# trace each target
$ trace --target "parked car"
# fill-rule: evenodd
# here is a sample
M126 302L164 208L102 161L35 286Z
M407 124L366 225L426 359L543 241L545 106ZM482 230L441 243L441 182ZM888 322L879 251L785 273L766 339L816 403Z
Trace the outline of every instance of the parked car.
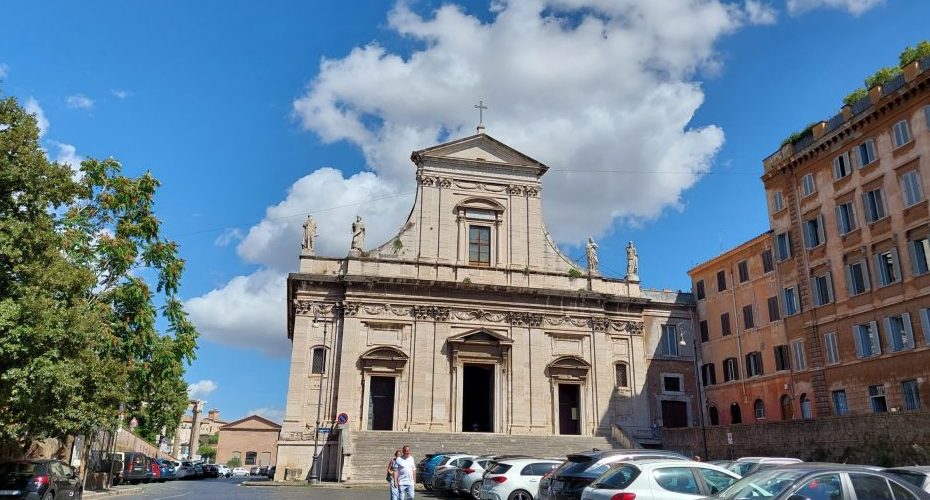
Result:
M153 459L159 465L161 476L162 481L173 480L177 478L176 469L174 462L164 459Z
M901 467L885 469L882 471L901 478L915 486L925 491L930 492L930 466L910 466L908 467Z
M123 480L125 457L123 452L116 452L108 454L109 466L109 470L111 474L111 485L117 485L124 481Z
M532 500L537 498L540 479L561 465L560 460L524 458L499 461L489 468L483 479L479 495L480 500Z
M478 500L483 476L487 464L492 461L492 457L486 456L467 460L457 469L453 483L453 488L459 493L468 496L473 499Z
M268 466L260 466L259 468L258 475L263 476L267 476L267 474Z
M249 473L250 476L254 476L258 475L259 471L259 467L255 466L253 467L251 467Z
M211 464L203 465L204 473L204 477L214 478L218 478L220 476L219 472L219 468L215 465Z
M544 500L579 500L584 489L602 474L607 471L611 464L622 462L660 459L675 460L689 460L681 454L662 450L642 449L617 449L615 450L596 450L568 455L567 460L555 471L541 479L539 487L539 499Z
M205 477L204 471L202 463L194 462L193 461L192 465L194 473L193 476L194 479L201 479Z
M138 452L124 452L124 466L122 474L122 478L123 482L128 482L132 484L136 484L151 478L150 460L145 454Z
M217 466L219 475L222 477L226 477L227 478L229 477L233 474L227 465L220 464L218 465Z
M433 488L440 491L451 490L452 481L454 480L456 469L467 461L475 457L474 455L462 454L448 454L434 467L431 481Z
M877 471L873 467L838 464L808 463L778 465L774 468L761 470L743 478L716 495L706 498L717 500L735 500L747 498L757 498L771 500L835 500L864 499L887 499L930 500L930 493L925 492L898 476Z
M267 473L267 477L272 480L273 480L276 472L276 466L271 466L270 468L269 466Z
M738 480L740 476L722 467L700 462L676 460L656 460L656 461L622 462L614 465L583 490L581 500L607 500L627 498L639 500L685 500L705 497L722 491Z
M62 462L55 460L20 460L0 463L0 495L4 498L29 500L43 498L66 498L81 499L83 492L82 482L75 472L73 468Z
M432 476L436 467L449 455L455 455L462 454L465 452L456 451L452 452L438 453L430 455L428 459L421 460L417 469L417 481L423 483L427 490L432 490Z
M176 468L176 473L178 478L189 479L194 479L196 475L195 469L193 465L190 461L181 461Z
M741 476L746 476L756 471L774 467L778 465L797 463L801 463L803 461L795 458L777 457L743 457L730 464L727 468L731 471Z
M247 476L249 475L249 471L241 467L236 467L232 469L232 475L236 477Z
M164 482L161 478L161 471L160 464L154 459L149 459L149 472L144 482Z

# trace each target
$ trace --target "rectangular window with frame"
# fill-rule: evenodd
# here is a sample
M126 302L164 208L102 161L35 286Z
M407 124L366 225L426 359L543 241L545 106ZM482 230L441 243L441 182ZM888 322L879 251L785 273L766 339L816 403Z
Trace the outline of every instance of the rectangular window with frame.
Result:
M674 325L662 325L662 353L664 356L679 357L679 341L677 331L677 327Z
M908 241L908 248L911 265L911 271L914 276L919 276L930 272L930 238L924 237L919 239Z
M791 343L792 347L792 351L794 356L794 365L796 370L806 370L806 357L803 340L796 340Z
M706 297L704 280L700 280L696 282L695 287L697 298L697 300L702 300Z
M723 336L727 336L731 334L730 316L729 313L722 313L720 317L721 325L721 331Z
M899 282L901 278L898 253L897 248L894 247L886 251L878 253L874 255L875 267L879 278L880 286L887 286Z
M874 139L867 139L857 147L859 162L859 168L867 166L874 162L876 158L874 143Z
M834 297L831 272L826 273L815 277L811 279L814 305L819 307L834 302Z
M906 120L902 120L893 125L893 139L895 148L897 148L907 144L911 141L911 138L908 121Z
M918 381L915 379L911 379L902 381L902 394L904 402L904 410L917 410L921 408L921 404Z
M885 390L883 385L874 385L869 387L868 391L872 410L873 413L883 413L887 412L887 404L885 394Z
M861 324L853 326L853 336L856 348L857 358L867 358L880 355L881 353L880 339L879 339L877 323L874 321L869 323Z
M326 352L325 348L321 347L315 347L312 351L311 374L323 374L325 371L325 358Z
M824 343L826 364L830 365L839 363L840 359L837 341L837 336L835 332L829 332L824 335Z
M701 342L709 342L709 329L707 320L702 320L699 324Z
M817 247L825 242L824 223L822 214L803 222L803 234L806 248L811 249Z
M862 196L863 205L867 222L872 223L884 218L886 215L884 204L883 192L881 188L877 188L864 193Z
M754 352L750 352L746 357L746 363L747 377L761 376L763 374L762 357L760 352L756 351Z
M859 295L870 290L871 288L868 268L865 259L846 265L846 280L848 295L853 296Z
M768 310L770 322L774 322L780 320L780 310L777 296L774 296L767 299Z
M835 180L839 180L846 177L851 174L852 170L848 152L845 152L833 159L833 175Z
M716 278L717 282L717 291L720 292L727 290L726 272L723 270L717 272Z
M742 310L744 323L744 329L750 329L755 328L753 309L752 304L743 306Z
M749 276L748 261L744 260L737 263L739 282L744 283L749 281Z
M845 390L835 390L831 392L834 405L834 411L835 415L839 416L843 416L848 415L849 412L847 399L846 395Z
M772 249L766 249L761 253L761 257L763 266L763 273L765 274L774 271L774 262L772 253Z
M679 375L667 375L663 377L663 392L670 393L677 393L682 392L682 377Z
M787 345L778 345L773 348L775 361L775 367L776 371L790 370L789 352Z
M841 235L847 234L858 228L856 220L854 204L850 201L836 206L835 210L838 230Z
M783 233L775 234L775 239L778 261L783 262L791 257L791 242L790 233L787 232Z
M711 386L716 384L715 364L709 363L701 366L702 382L704 386Z
M802 178L802 193L804 197L809 196L815 193L816 189L816 185L814 175L814 173L806 173Z
M725 382L733 381L739 379L739 372L736 358L726 358L723 363L724 369L724 376Z
M901 175L900 180L903 196L905 208L913 206L924 200L924 196L919 171L915 169Z
M775 213L779 212L785 208L783 195L781 191L773 191L772 194L772 212Z
M885 329L886 341L889 351L896 352L915 348L914 336L909 312L904 314L890 316L885 318Z
M491 233L491 228L487 226L471 225L469 228L469 263L472 265L490 265Z
M800 307L797 287L794 286L784 288L783 293L783 303L785 316L792 316L800 312Z

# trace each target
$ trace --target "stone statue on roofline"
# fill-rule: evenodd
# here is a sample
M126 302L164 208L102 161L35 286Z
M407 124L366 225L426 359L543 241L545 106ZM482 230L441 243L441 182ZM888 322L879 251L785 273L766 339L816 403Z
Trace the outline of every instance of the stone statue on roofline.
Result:
M301 247L302 249L301 255L313 255L314 251L313 244L313 238L317 236L317 225L311 214L307 218L303 224L303 239Z
M598 247L597 243L593 239L593 237L589 237L586 247L586 254L589 274L594 275L598 273Z
M350 253L357 255L363 252L365 233L365 228L361 217L357 216L355 221L352 225L352 238L350 250Z
M627 254L627 275L626 277L627 281L639 281L638 270L638 255L632 241L629 242L626 248Z

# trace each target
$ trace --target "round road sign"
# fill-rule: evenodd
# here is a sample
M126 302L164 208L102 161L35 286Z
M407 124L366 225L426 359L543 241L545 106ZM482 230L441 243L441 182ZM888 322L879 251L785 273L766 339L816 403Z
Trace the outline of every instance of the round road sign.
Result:
M345 425L348 422L349 418L347 414L345 413L340 413L337 417L337 423L341 425Z

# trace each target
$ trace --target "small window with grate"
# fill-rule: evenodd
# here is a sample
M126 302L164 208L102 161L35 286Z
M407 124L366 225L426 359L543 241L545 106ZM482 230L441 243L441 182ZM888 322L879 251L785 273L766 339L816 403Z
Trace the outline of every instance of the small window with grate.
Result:
M325 371L325 365L326 361L325 356L325 348L321 347L315 347L312 352L311 373L314 374L323 374Z

